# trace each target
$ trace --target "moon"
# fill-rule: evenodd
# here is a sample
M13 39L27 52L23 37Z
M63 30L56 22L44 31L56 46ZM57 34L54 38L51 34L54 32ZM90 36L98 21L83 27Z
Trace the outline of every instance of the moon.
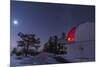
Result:
M18 25L18 21L16 20L15 19L13 23L15 24L13 25Z

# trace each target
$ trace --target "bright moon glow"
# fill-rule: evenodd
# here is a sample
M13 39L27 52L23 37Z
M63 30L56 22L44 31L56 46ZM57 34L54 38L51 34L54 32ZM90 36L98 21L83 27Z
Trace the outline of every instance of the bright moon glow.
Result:
M13 23L16 25L18 24L18 21L16 20L15 19Z

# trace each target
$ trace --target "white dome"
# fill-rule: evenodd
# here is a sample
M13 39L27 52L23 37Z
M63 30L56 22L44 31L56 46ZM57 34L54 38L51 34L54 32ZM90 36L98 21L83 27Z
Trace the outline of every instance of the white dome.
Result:
M91 22L85 22L87 23L80 24L77 28L75 34L75 41L83 41L94 40L95 38L95 24Z

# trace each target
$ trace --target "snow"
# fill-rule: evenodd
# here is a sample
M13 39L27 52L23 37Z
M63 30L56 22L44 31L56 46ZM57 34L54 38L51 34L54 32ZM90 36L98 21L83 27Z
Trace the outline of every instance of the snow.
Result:
M15 55L11 56L11 66L19 66L32 65L38 65L47 64L51 64L58 63L56 60L51 57L50 56L48 53L42 53L36 56L30 56L26 57L22 56L19 57ZM20 58L22 59L17 59Z
M83 62L94 61L94 59L90 59L86 58L82 59L78 58L69 58L67 54L57 55L56 55L49 53L43 52L45 53L41 53L35 56L26 56L28 57L22 56L17 56L15 55L11 56L11 67L17 66L21 66L34 65L39 65L48 64L52 64L63 63L62 61L61 63L59 59L58 61L53 57L59 58L63 58L61 60L63 60L63 59L67 61L69 62L67 63L71 62L69 63L79 62Z

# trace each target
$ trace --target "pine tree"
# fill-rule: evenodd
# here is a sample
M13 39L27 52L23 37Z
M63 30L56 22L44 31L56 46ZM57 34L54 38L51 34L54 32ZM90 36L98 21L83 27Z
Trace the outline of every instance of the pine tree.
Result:
M11 57L14 53L15 55L17 51L16 48L13 48L12 52L11 53Z
M18 47L22 47L22 52L26 55L24 56L28 56L29 52L30 54L29 49L31 47L35 47L37 51L38 49L40 46L41 45L35 45L40 43L40 38L35 39L37 38L35 38L35 34L24 34L21 32L19 32L18 35L21 39L20 41L17 41L18 45Z
M50 37L48 41L45 45L44 48L46 52L48 52L56 54L57 52L57 45L58 37L55 35L54 37Z
M57 38L59 37L55 35L55 36L49 38L48 42L45 44L44 48L46 52L49 52L55 54L65 54L66 52L66 47L64 46L65 44L60 42L60 40L65 40L66 38L66 36L64 32L62 32L61 37L62 38Z

